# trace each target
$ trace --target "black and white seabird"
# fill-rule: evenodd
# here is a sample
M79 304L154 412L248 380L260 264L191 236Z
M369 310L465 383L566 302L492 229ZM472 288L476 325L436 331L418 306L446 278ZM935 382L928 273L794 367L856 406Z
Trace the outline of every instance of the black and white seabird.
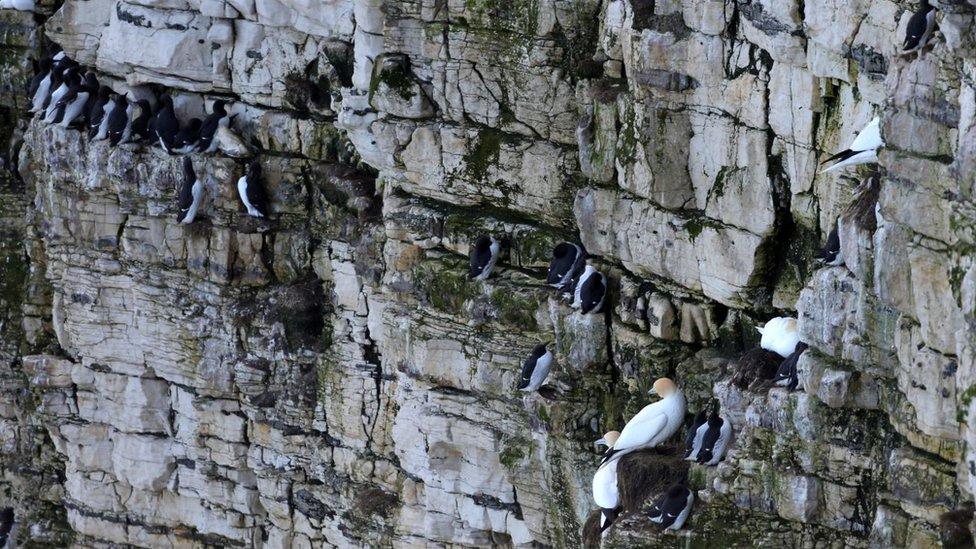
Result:
M79 67L75 66L71 66L64 71L60 84L51 94L46 103L45 109L44 120L47 123L52 123L54 119L56 107L61 98L65 95L78 83L80 79L77 73Z
M129 141L136 142L140 142L150 138L150 120L153 113L149 101L145 99L140 99L135 104L135 109L139 112L131 118L131 127Z
M0 510L0 548L7 547L8 538L13 528L15 517L13 508L9 507Z
M153 121L153 128L154 134L160 145L167 153L173 153L176 146L176 137L180 130L180 125L174 111L172 98L168 95L163 95L160 100L161 106Z
M262 178L262 169L259 161L255 159L250 164L247 173L238 180L237 187L240 198L246 209L249 216L256 217L266 217L268 210L268 201L264 188Z
M216 100L213 105L211 114L204 119L199 130L199 135L195 145L195 150L199 152L210 153L216 152L217 148L217 144L214 137L219 127L229 125L229 117L225 108L225 102L222 100Z
M469 258L469 278L477 280L484 280L488 278L493 270L499 258L501 249L500 243L493 236L483 235L477 238L470 251Z
M66 128L76 120L80 118L91 94L87 85L80 85L73 88L60 100L56 110L58 111L55 117L54 123Z
M590 265L587 265L576 284L573 304L573 308L580 309L582 314L595 313L601 312L605 299L607 291L606 277Z
M919 52L920 57L923 50L931 37L935 27L936 19L936 10L927 0L923 0L919 3L919 7L909 20L906 30L906 34L902 52L902 55L907 55L914 52Z
M554 247L550 264L547 276L547 284L563 291L567 290L574 277L578 276L584 265L585 261L585 254L581 246L574 243L567 242L563 242Z
M731 424L728 419L720 416L716 409L710 415L706 424L707 428L702 439L700 449L697 456L697 462L701 464L710 465L715 465L723 459L731 438L732 431Z
M798 385L798 379L797 366L800 357L808 347L807 343L799 342L796 346L794 351L781 363L773 380L773 384L778 386L785 387L792 392Z
M687 432L685 443L684 460L693 461L697 460L697 456L701 446L702 439L707 429L707 414L703 411L697 414Z
M82 111L80 120L84 122L86 128L90 121L89 116L94 106L99 101L99 96L100 86L93 71L87 71L84 80L85 87L88 92L88 97Z
M519 382L517 388L524 392L533 392L539 389L546 379L549 373L553 358L552 354L547 348L547 344L543 343L536 346L528 358L524 362Z
M843 265L845 261L842 252L838 229L839 229L839 219L830 232L826 241L822 249L817 254L815 258L826 265L835 266Z
M202 201L204 190L203 184L197 177L194 171L190 157L183 157L183 173L184 177L180 187L178 201L179 209L178 222L182 224L191 224L195 219Z
M188 154L195 151L202 123L199 118L192 118L187 125L180 129L174 138L172 151L179 154Z
M31 99L32 107L29 112L36 112L35 107L39 105L38 99L48 92L51 80L51 70L52 60L48 58L42 58L39 62L35 62L35 74L29 84L28 95Z
M694 493L684 485L678 484L670 488L654 505L650 513L651 520L669 530L678 530L684 525L694 502Z
M115 97L117 95L109 91L109 95L107 101L103 104L101 116L97 126L95 127L89 126L89 132L95 132L91 139L93 141L100 141L108 138L109 125L110 121L110 116L116 106Z
M132 109L125 95L121 94L116 94L113 98L114 105L111 111L108 115L108 138L113 146L123 142L128 138L128 133L131 128L131 117Z
M880 117L875 117L855 138L850 147L826 159L822 164L837 162L831 166L821 171L821 173L831 172L846 166L877 162L877 150L885 145L880 132Z
M63 82L63 71L56 62L52 62L50 77L46 86L42 83L34 97L34 101L30 112L35 114L45 112L50 102L53 92L59 88Z
M104 86L100 86L95 99L91 106L87 116L88 122L88 135L89 139L94 139L99 132L103 125L103 120L105 123L103 139L107 136L107 120L105 117L106 107L110 107L110 102L112 91L110 87Z
M619 514L619 509L601 509L600 528L601 538L605 535L605 533L617 518Z

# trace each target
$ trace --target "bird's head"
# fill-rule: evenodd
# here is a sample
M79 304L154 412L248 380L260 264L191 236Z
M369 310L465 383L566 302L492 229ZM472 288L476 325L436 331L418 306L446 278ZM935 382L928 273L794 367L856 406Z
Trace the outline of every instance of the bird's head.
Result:
M654 383L648 394L659 396L665 398L673 394L677 391L677 387L671 379L667 378L659 378Z
M613 447L620 435L620 431L610 431L605 433L603 437L595 441L595 445L603 445L609 447Z

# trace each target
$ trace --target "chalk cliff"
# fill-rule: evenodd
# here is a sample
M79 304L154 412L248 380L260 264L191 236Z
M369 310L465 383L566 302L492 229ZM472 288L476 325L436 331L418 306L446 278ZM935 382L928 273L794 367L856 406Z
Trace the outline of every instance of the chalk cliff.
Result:
M976 481L976 207L976 0L937 0L939 31L925 55L898 56L913 2L816 0L65 0L62 5L40 2L35 13L0 10L0 144L5 152L0 181L0 507L15 508L17 543L93 546L578 546L593 505L588 488L599 458L592 441L639 410L655 377L676 378L695 412L716 397L736 428L732 451L717 468L693 467L688 475L700 498L684 532L662 534L640 513L626 514L608 533L604 546L751 545L951 547L953 523L968 526ZM170 90L185 121L217 97L233 102L234 126L262 161L274 212L267 221L246 217L235 193L244 162L221 156L193 156L208 191L204 214L192 227L175 223L180 161L155 147L91 143L80 133L29 120L23 89L31 66L54 42L118 90ZM740 354L758 344L757 325L777 314L796 315L809 349L799 365L800 390L744 390L729 382ZM581 316L542 285L551 247L562 240L580 241L611 281L608 314ZM886 144L878 164L820 175L819 163L841 149L877 114ZM515 390L521 360L543 341L552 341L556 361L545 396ZM486 232L505 241L499 274L482 283L466 279L468 246ZM822 267L812 257L839 216L846 267Z

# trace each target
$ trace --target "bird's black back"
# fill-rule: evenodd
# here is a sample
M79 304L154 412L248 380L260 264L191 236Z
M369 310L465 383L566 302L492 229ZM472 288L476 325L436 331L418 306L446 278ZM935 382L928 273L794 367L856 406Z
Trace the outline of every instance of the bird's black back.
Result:
M902 50L911 50L918 47L921 39L927 28L928 24L927 17L930 11L934 8L925 1L909 20L906 30L906 36Z
M607 289L604 275L598 272L594 272L590 277L585 280L580 291L581 299L581 312L585 314L591 311L600 312L596 308L604 298Z
M547 351L546 344L540 344L535 347L530 355L523 364L521 375L517 388L522 389L528 386L538 361Z
M666 527L671 526L687 505L690 492L685 486L679 485L674 485L664 497L660 510L663 515L662 526Z
M108 135L112 145L116 145L121 139L126 126L128 122L128 115L127 110L128 102L124 96L120 95L114 100L114 106L109 114L108 127Z
M248 201L263 215L267 216L268 210L268 200L263 183L262 176L262 170L259 162L255 160L249 165L246 181L247 181L246 190Z
M693 450L693 444L698 428L706 422L706 415L704 411L700 411L695 417L687 432L685 443L685 448L684 457L687 458Z
M720 417L716 412L713 412L708 420L708 427L703 437L701 447L699 451L697 459L698 463L705 463L711 460L713 456L714 447L720 435L722 426L725 420Z
M179 211L178 221L182 222L186 216L192 204L193 200L192 188L197 179L194 171L190 157L186 156L182 160L183 174L183 179L179 190L178 201Z
M840 245L839 234L836 225L829 234L826 242L822 249L817 253L816 258L826 262L829 262L834 260L840 251Z
M798 385L797 369L799 358L809 346L803 342L799 342L792 353L782 362L773 381L777 382L789 379L790 383L787 385L787 389L791 391Z
M41 82L49 75L51 67L51 61L47 58L43 58L37 66L36 73L29 83L28 96L31 99L36 94Z
M176 141L176 137L180 129L180 125L173 108L172 99L168 96L164 96L161 100L163 106L161 108L155 116L153 126L156 137L161 140L167 149L171 149L177 146Z
M576 246L568 242L563 242L554 247L553 252L553 257L551 261L547 276L547 284L554 284L558 282L568 273L572 270L577 262L578 255L578 250Z
M201 122L199 118L192 118L185 127L179 130L173 141L173 146L179 148L187 146L197 142L199 137L201 126Z
M131 128L131 135L138 136L139 140L149 138L149 123L152 116L152 111L149 102L143 98L137 102L140 108L140 114L133 120Z
M111 89L106 86L101 86L96 99L88 111L89 137L94 137L97 133L103 119L105 115L104 108L110 99Z
M491 239L487 236L483 235L478 237L471 251L469 259L470 266L469 275L471 278L478 276L482 272L489 262L491 258Z
M197 150L204 151L209 147L219 126L221 119L227 115L222 101L218 100L214 104L212 113L206 117L200 126L197 143Z

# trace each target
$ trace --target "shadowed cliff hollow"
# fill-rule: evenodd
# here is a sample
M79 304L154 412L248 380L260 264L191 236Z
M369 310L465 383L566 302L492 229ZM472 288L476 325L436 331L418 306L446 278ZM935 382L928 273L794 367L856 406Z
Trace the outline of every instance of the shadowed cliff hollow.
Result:
M735 430L730 453L717 467L674 467L698 493L685 529L663 534L635 503L606 534L603 547L670 546L949 547L965 543L976 479L976 268L976 0L937 0L937 31L924 55L899 56L913 1L796 0L65 0L63 5L40 2L35 13L0 9L0 336L0 509L14 508L14 543L59 546L582 546L584 525L595 509L589 482L601 458L591 442L637 413L656 377L675 378L694 413L716 399ZM235 186L247 164L222 155L192 155L208 196L197 223L176 223L181 159L146 145L113 146L29 117L26 91L31 59L49 54L56 45L117 90L171 92L183 119L202 114L204 100L225 99L238 113L232 124L262 162L273 213L265 220L246 216ZM757 326L776 315L796 316L807 351L798 362L798 391L732 383L739 357L758 343ZM610 283L605 315L581 315L543 285L552 247L563 240L581 243ZM843 148L876 115L886 144L877 163L820 174L818 164ZM495 273L484 282L466 278L468 247L483 233L502 240L504 251ZM522 360L543 341L556 357L543 393L516 390ZM845 266L825 267L813 257L839 216ZM643 470L645 488L668 484Z

